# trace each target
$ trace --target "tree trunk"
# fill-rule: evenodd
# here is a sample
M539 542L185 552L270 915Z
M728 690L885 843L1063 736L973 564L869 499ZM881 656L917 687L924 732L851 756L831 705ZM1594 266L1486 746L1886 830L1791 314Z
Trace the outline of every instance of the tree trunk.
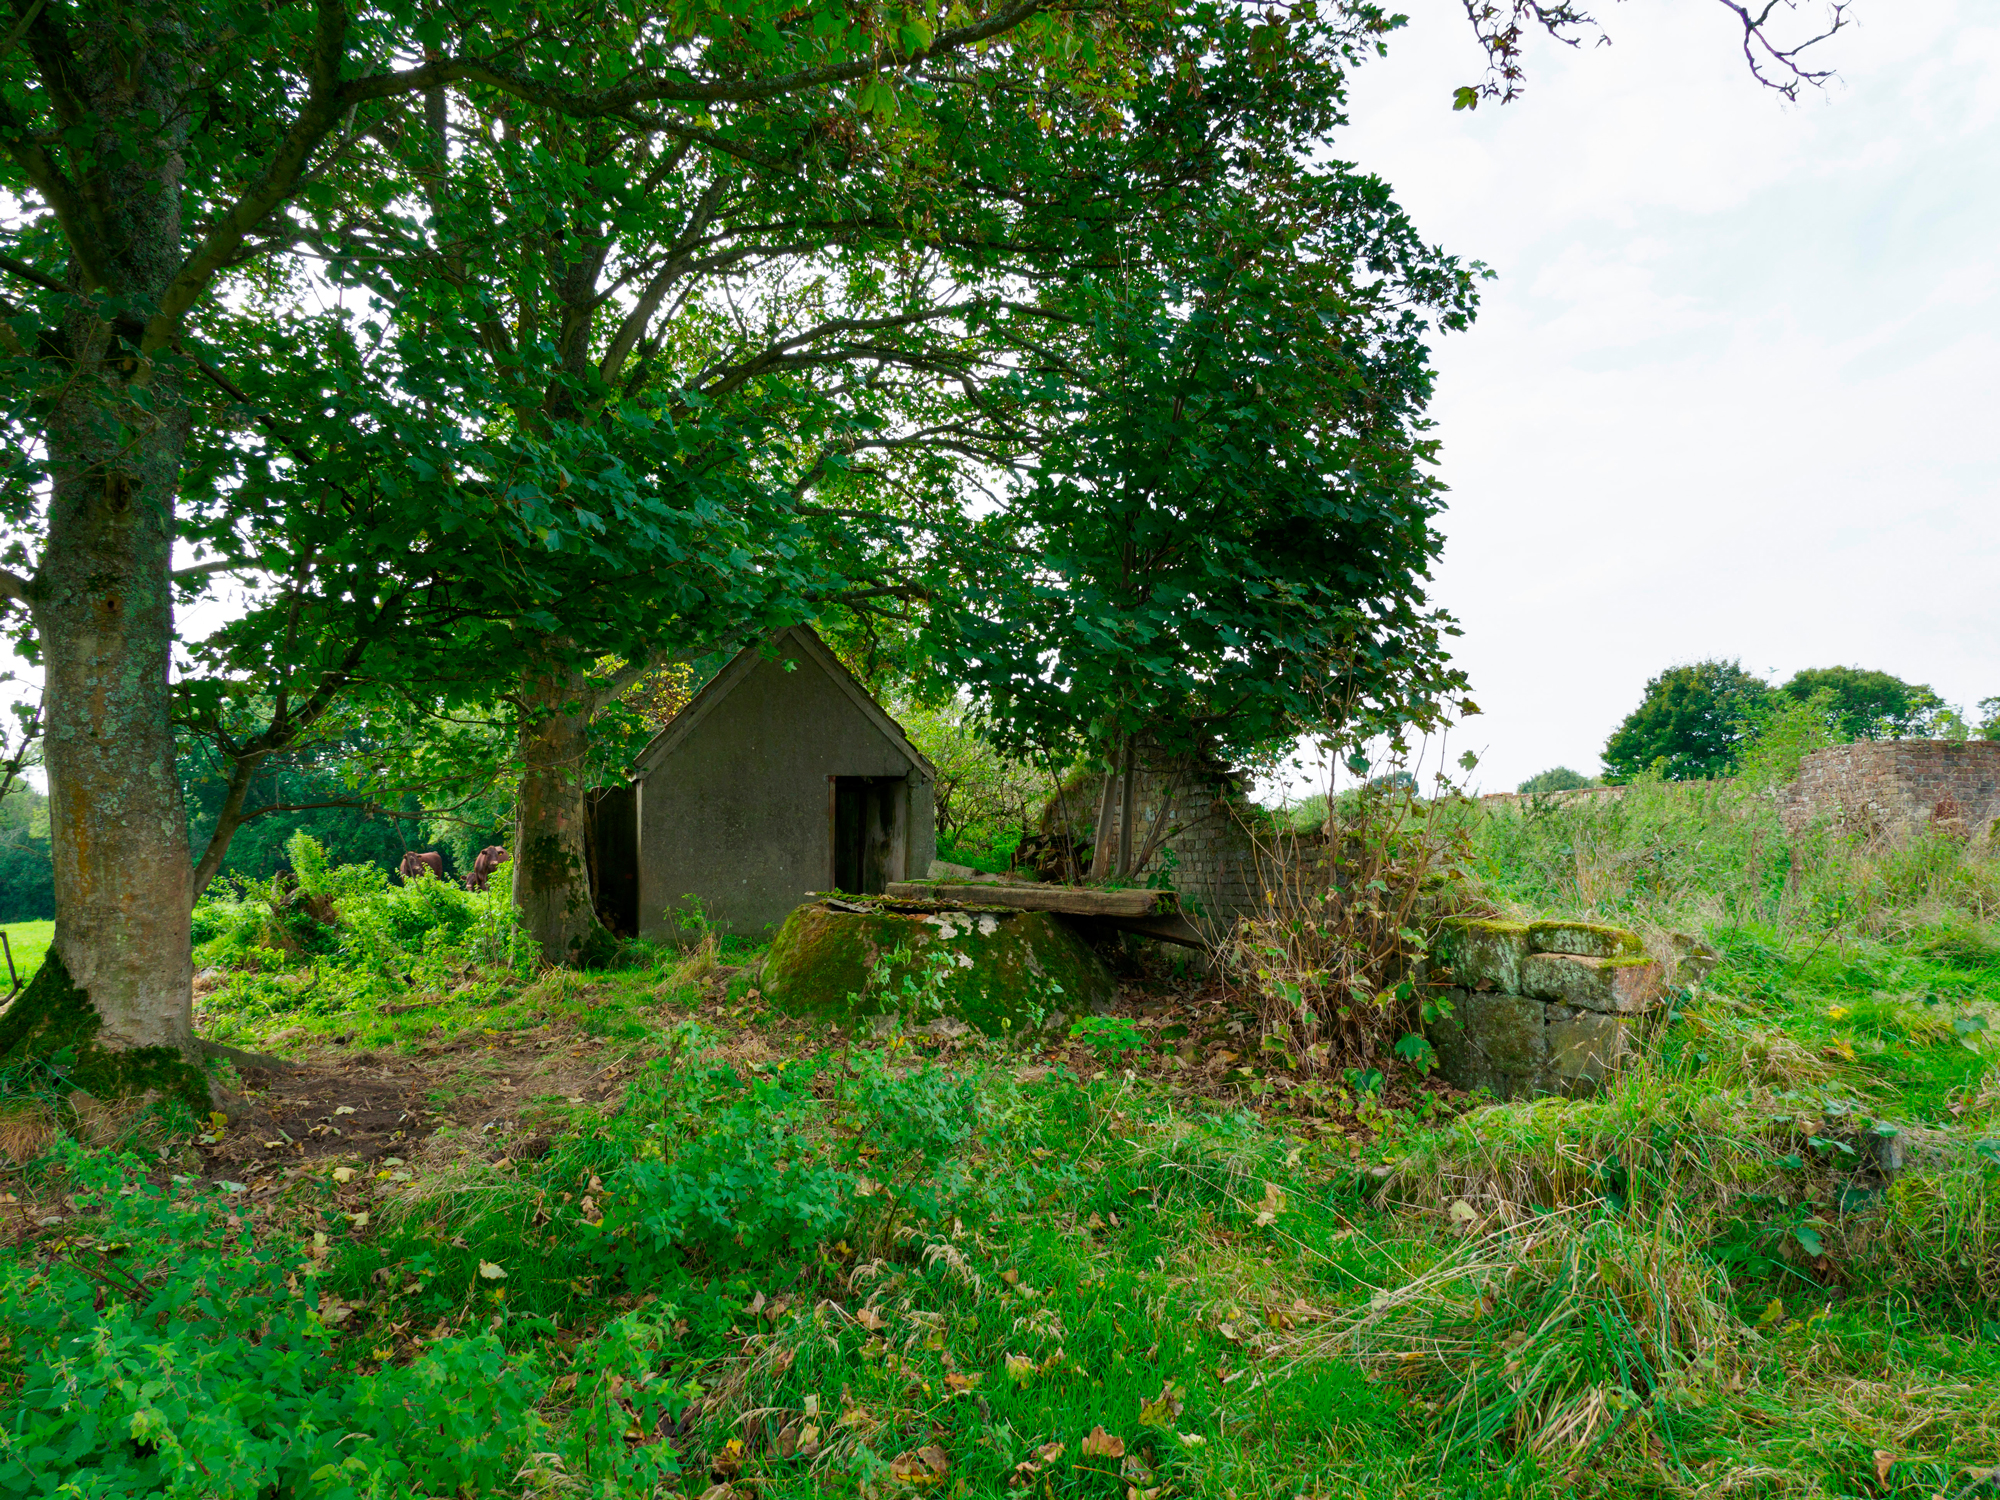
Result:
M235 833L248 820L242 811L247 794L256 772L268 756L264 751L236 756L232 759L228 784L224 800L208 843L193 872L188 897L191 906L196 903L218 872Z
M595 960L608 945L608 935L596 918L588 874L586 843L586 770L591 706L581 683L569 672L531 674L524 684L524 713L519 742L523 768L518 790L512 870L512 901L547 963L570 964Z
M0 1021L0 1053L71 1054L66 1076L94 1094L120 1096L159 1090L199 1104L208 1097L192 1029L189 849L169 714L169 667L172 636L171 551L188 414L176 374L140 356L131 324L114 333L87 295L72 298L62 331L65 359L45 365L52 400L45 431L51 475L48 535L38 572L27 590L45 671L46 738L56 915L54 936L44 968ZM95 111L96 128L159 144L111 171L119 222L106 226L116 284L91 289L73 269L71 283L142 307L157 305L181 258L178 138L185 134L177 48L169 38L152 51L121 36L117 44L91 36L69 81Z
M1136 791L1136 736L1128 736L1125 744L1121 792L1117 873L1120 879L1129 879L1133 873L1132 863L1137 796Z
M1116 747L1114 743L1111 760L1108 764L1099 799L1091 862L1087 878L1093 882L1108 879L1112 871L1115 804L1114 793L1117 778L1116 763Z

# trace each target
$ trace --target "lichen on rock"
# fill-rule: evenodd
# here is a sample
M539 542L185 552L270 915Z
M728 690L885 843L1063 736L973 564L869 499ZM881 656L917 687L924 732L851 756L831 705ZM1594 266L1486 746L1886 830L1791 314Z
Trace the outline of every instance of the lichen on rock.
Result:
M908 1028L956 1020L993 1036L1054 1025L1110 1003L1116 986L1107 968L1072 929L1049 913L925 903L822 901L798 907L782 926L763 965L760 986L766 999L780 1010L849 1022L893 1014Z

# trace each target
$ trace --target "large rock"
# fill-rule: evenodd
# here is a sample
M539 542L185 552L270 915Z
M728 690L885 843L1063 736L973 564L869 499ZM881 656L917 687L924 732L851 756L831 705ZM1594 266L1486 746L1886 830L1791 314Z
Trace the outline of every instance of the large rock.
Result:
M946 907L916 902L813 902L795 909L780 930L764 963L760 984L765 998L782 1011L852 1022L895 1015L909 1028L960 1022L992 1035L1067 1024L1074 1016L1109 1005L1116 985L1105 965L1063 920L1044 912Z

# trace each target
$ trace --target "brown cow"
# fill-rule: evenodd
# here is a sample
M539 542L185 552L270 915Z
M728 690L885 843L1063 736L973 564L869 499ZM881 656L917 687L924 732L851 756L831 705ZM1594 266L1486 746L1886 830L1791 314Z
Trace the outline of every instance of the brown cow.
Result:
M444 878L444 860L439 852L406 852L398 871L405 882L421 879L427 874L441 880Z
M480 851L476 857L470 873L466 878L466 888L475 891L486 891L490 878L501 864L512 859L509 851L501 846L488 846Z

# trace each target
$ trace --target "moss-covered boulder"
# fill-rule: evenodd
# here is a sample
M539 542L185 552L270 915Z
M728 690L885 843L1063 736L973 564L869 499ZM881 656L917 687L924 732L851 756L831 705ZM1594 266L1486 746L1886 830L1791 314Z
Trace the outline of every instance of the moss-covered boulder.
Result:
M795 909L781 928L763 966L760 983L764 998L783 1012L849 1021L894 1014L910 1028L957 1020L990 1035L1056 1025L1110 1003L1116 986L1107 968L1069 926L1048 913L888 902L814 902Z

